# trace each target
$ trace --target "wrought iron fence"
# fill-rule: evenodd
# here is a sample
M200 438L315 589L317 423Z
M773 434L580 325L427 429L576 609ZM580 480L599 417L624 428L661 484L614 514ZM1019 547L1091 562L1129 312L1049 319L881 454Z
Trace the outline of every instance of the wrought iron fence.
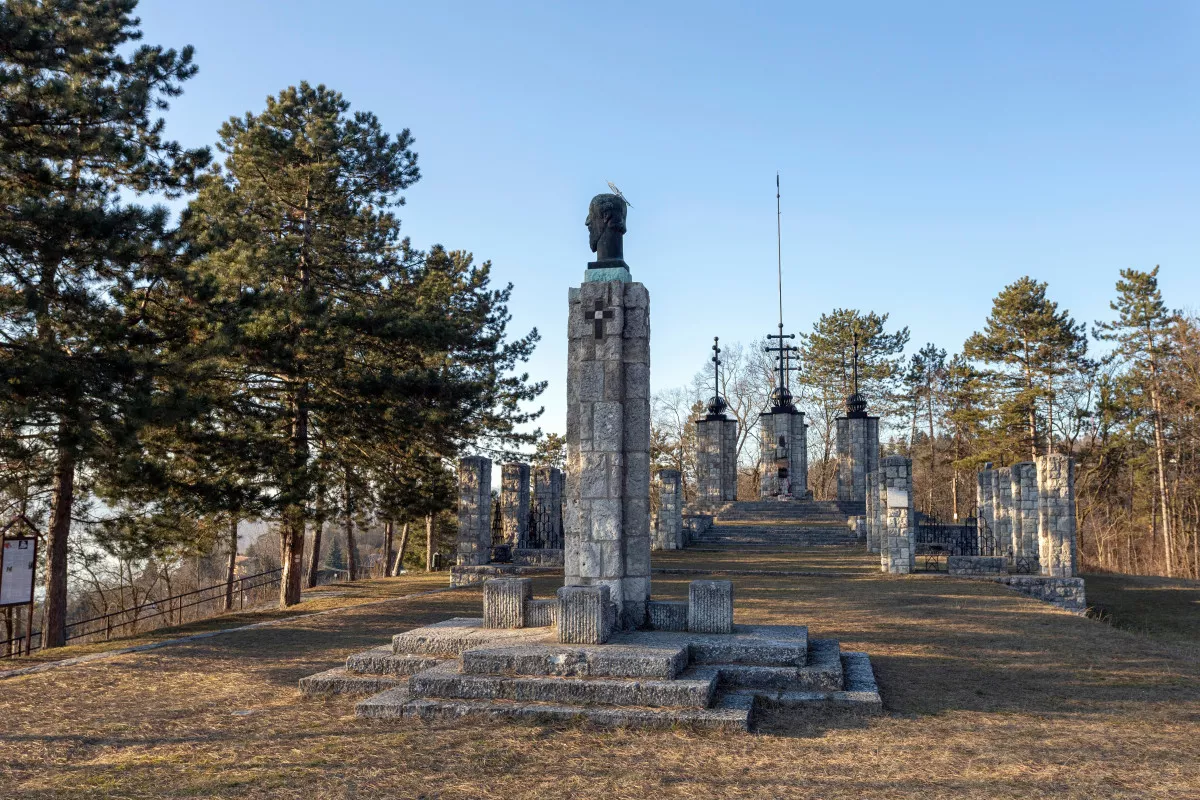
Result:
M540 549L557 549L562 548L562 512L561 505L547 506L543 503L538 503L530 512L528 541L531 548Z
M185 610L223 601L229 585L223 582L163 598L149 599L133 607L67 623L66 641L87 637L102 637L106 641L122 629L129 628L135 633L138 626L151 620L166 618L162 626L183 623ZM233 585L233 599L240 611L248 601L253 606L262 587L279 585L282 569L277 568L252 575L235 578ZM31 630L21 635L0 641L0 658L31 652L34 641L41 636L41 630ZM10 654L10 644L18 644ZM193 619L203 618L196 615Z

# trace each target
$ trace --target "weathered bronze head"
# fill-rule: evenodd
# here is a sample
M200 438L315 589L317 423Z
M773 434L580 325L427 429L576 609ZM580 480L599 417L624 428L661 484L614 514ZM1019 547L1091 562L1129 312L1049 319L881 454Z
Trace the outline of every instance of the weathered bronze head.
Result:
M626 219L628 203L618 195L605 193L592 198L585 224L589 230L589 248L596 253L598 261L615 260L623 260L623 236L626 231Z

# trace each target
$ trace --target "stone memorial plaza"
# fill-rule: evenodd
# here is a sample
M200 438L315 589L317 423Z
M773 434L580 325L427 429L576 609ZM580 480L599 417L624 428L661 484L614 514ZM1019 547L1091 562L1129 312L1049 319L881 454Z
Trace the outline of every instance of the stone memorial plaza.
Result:
M355 714L363 718L587 720L603 724L665 727L683 723L700 727L751 730L759 712L875 714L883 704L868 653L843 652L837 640L810 637L808 626L734 624L734 586L729 580L692 580L686 601L658 600L652 593L651 551L739 549L842 544L877 552L881 572L904 576L944 557L949 575L997 582L1070 611L1086 609L1082 579L1077 578L1072 460L1056 455L979 474L978 519L971 525L945 527L920 519L914 508L911 459L880 454L879 422L858 390L856 353L853 391L837 424L837 501L815 502L808 488L807 425L787 388L777 389L760 419L762 478L757 499L737 500L737 420L729 414L717 380L721 349L715 340L713 396L697 425L697 500L685 509L679 470L662 470L655 476L657 507L651 508L650 413L650 292L633 279L621 246L628 206L620 195L597 195L589 207L588 226L597 260L588 264L582 284L568 291L566 472L515 461L499 465L499 502L489 496L495 470L487 457L467 456L459 462L458 545L450 586L482 585L482 617L456 617L393 635L391 642L349 657L344 665L307 677L299 685L306 695L368 695L355 703ZM775 347L783 388L794 356L781 324ZM552 596L534 597L533 579L561 569L565 580Z

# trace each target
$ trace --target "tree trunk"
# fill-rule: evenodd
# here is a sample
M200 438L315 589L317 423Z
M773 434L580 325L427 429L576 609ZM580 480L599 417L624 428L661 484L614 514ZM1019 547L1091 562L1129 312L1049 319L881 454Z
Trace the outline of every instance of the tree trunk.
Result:
M929 473L929 487L927 495L927 504L926 513L933 514L933 506L934 486L936 479L936 454L934 434L933 395L933 386L931 382L927 388L927 408L930 462Z
M350 582L359 579L358 554L358 550L355 537L355 528L352 515L347 514L344 525L347 542L347 563Z
M231 611L233 607L234 594L233 589L235 578L238 549L238 520L235 516L230 519L229 536L229 546L230 552L227 566L225 599L224 606L224 611Z
M56 466L53 500L54 505L47 537L47 566L46 587L41 643L42 648L64 647L66 640L67 580L68 539L70 529L74 496L75 460L74 453L66 447L60 447ZM60 426L60 437L65 433Z
M323 534L323 530L324 522L319 519L314 529L314 536L306 587L311 589L316 587L318 582L320 569L320 558Z
M295 498L292 504L284 508L280 529L281 542L280 553L281 558L280 607L286 607L300 603L306 515L308 453L309 449L308 430L307 387L303 382L295 386L293 398L292 448L293 474L289 475L289 486L285 487Z
M1167 577L1174 577L1174 562L1170 529L1170 510L1166 478L1164 446L1160 408L1161 408L1157 384L1157 365L1151 363L1151 396L1158 484L1162 514L1162 529L1166 571Z
M432 562L431 558L433 553L433 514L428 514L425 519L426 529L426 572L432 571Z
M390 519L385 522L385 529L383 561L383 577L390 577L390 573L392 557L392 553L394 530L394 522Z
M394 564L392 567L392 576L398 576L403 567L404 556L409 537L409 527L410 523L407 520L402 527L401 537Z

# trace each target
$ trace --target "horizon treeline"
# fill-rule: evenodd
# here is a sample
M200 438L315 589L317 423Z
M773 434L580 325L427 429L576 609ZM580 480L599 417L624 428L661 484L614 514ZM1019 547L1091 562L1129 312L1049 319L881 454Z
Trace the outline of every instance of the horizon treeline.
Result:
M904 358L910 335L907 328L889 328L887 315L836 308L798 337L798 364L790 387L809 424L809 486L817 499L836 499L836 420L853 390L854 347L857 339L859 390L869 402L869 412L883 418L881 450L912 457L917 511L947 521L975 515L976 473L987 461L999 468L1054 452L1075 457L1079 546L1084 568L1176 577L1200 578L1200 318L1168 308L1158 285L1158 266L1148 270L1121 269L1107 319L1084 324L1048 297L1048 284L1024 276L998 292L987 320L953 353L931 342ZM777 372L761 341L724 347L720 376L722 390L739 422L739 497L757 497L759 479L757 418L768 407ZM688 498L694 493L696 420L714 391L712 367L699 369L691 385L655 394L653 438L655 462L683 470Z
M505 448L534 443L526 425L542 412L526 408L545 388L517 371L539 339L536 329L515 338L508 334L510 287L493 287L488 263L440 245L418 250L399 230L403 191L421 178L411 132L387 133L378 119L324 86L301 83L268 98L265 108L231 117L217 133L215 149L186 149L166 138L162 114L196 71L192 50L142 44L135 0L15 0L0 7L0 268L0 519L42 535L45 583L42 646L63 645L67 623L69 565L95 547L125 561L228 551L232 587L239 519L270 519L278 528L282 605L299 602L307 532L318 550L324 521L343 521L350 573L356 572L355 526L374 519L391 527L450 508L454 500L453 459L466 445ZM156 198L187 200L178 225ZM321 559L308 558L312 585Z

